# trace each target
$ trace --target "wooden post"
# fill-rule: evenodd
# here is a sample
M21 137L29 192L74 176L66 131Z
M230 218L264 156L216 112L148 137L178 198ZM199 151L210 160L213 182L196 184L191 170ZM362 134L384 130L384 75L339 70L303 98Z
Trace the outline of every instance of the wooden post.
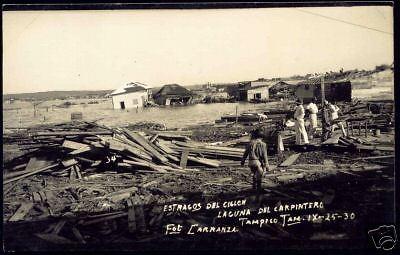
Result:
M237 125L238 121L238 107L236 104L236 120L235 122Z
M277 145L276 149L277 149L278 158L281 159L283 156L284 146L282 137L280 131L277 136Z
M186 168L187 164L187 163L189 152L188 150L183 150L185 151L182 151L180 162L180 167L185 168Z
M327 132L326 119L326 115L325 98L325 88L324 79L324 75L322 75L321 78L321 94L322 112L322 131L321 142L324 142L325 137Z

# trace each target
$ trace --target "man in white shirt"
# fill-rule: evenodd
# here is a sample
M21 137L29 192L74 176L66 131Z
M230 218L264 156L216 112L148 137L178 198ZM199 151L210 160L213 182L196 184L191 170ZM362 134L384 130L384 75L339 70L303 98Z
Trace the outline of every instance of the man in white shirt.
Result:
M294 116L295 121L296 141L296 145L302 145L302 139L304 140L304 144L309 144L308 137L305 127L304 122L305 111L303 105L303 101L300 99L299 98L296 102L297 105L295 109Z
M310 138L313 138L315 131L317 127L317 118L318 108L316 104L314 103L315 101L315 99L309 103L306 107L306 108L310 113L310 123L309 134Z
M337 119L338 119L338 112L340 109L339 107L332 103L328 103L328 106L330 111L330 115L331 121L333 121Z
M336 127L340 127L342 132L343 136L347 136L342 122L337 120L339 118L338 113L340 110L340 108L333 103L328 103L328 107L330 114L331 129L331 133L332 135Z

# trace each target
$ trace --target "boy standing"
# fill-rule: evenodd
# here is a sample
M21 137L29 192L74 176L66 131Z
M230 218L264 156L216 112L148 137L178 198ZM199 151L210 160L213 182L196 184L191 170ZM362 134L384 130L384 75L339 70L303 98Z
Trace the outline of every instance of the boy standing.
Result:
M261 187L262 177L265 171L269 171L269 166L267 152L267 146L261 139L261 133L258 128L251 133L251 140L247 146L242 159L241 164L243 166L248 156L249 158L249 162L248 164L253 174L253 187L257 192L261 191Z

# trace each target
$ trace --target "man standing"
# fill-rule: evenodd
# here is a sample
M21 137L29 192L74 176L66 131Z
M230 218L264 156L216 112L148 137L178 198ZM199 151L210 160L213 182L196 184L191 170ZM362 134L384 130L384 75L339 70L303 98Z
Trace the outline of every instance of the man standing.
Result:
M251 139L245 150L243 157L241 161L241 165L243 166L248 156L249 158L249 162L248 164L253 175L253 189L258 192L261 191L261 187L262 177L265 171L269 171L269 166L267 152L267 146L261 139L261 133L259 129L255 129L251 134Z
M314 98L306 107L306 108L310 113L310 122L309 135L311 139L312 139L315 133L315 131L317 127L317 118L318 108L316 104L315 103L316 100Z
M303 102L302 99L298 99L296 102L297 105L295 109L294 116L295 121L296 141L296 145L302 145L302 139L304 140L304 144L309 144L308 137L305 127L304 122L305 111L303 106Z
M338 113L340 109L339 107L334 104L334 102L330 103L329 101L328 103L328 107L330 111L330 117L331 121L333 121L337 119L338 119Z
M328 108L330 112L331 132L332 136L335 128L335 127L339 126L341 129L343 136L347 136L342 122L340 121L338 121L339 116L338 115L338 111L339 113L340 109L334 102L332 103L328 103Z

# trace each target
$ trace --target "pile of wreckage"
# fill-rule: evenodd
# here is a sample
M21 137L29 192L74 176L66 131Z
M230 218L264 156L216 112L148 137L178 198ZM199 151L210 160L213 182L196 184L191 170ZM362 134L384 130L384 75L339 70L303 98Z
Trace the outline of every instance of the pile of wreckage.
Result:
M238 194L243 189L251 189L251 178L247 168L239 166L248 136L220 143L216 145L192 141L189 137L190 131L147 130L146 132L122 128L112 128L87 121L74 121L69 123L36 126L19 132L11 132L3 134L3 144L17 144L23 154L4 162L3 169L4 221L9 224L21 222L33 222L44 221L49 224L49 228L35 234L40 239L53 243L64 244L75 243L84 244L91 241L92 237L80 233L101 233L105 236L119 228L122 220L129 233L162 233L163 222L169 217L162 209L164 204L180 201L191 201L184 194L204 199L214 190L218 193L229 192ZM394 152L393 140L383 145L377 136L370 136L371 127L389 132L386 128L393 125L392 114L388 118L385 114L373 115L350 108L344 116L348 122L365 120L368 114L369 126L358 124L354 129L360 132L351 133L350 127L346 137L338 133L322 143L316 144L301 152L285 151L282 158L271 157L271 172L266 174L263 183L264 189L283 199L294 198L283 190L279 190L280 185L302 181L312 181L328 175L341 175L357 177L364 172L378 172L385 178L392 178L388 173L393 166ZM290 147L295 134L290 129L280 132L285 147ZM328 158L316 164L311 161L323 156L314 153L330 153ZM201 217L195 220L195 216L182 215L190 222L201 221ZM287 115L287 111L276 111L276 114ZM61 233L67 224L69 229ZM173 222L174 218L169 218L167 222ZM368 132L368 139L363 135ZM269 117L274 114L270 110ZM315 198L315 194L307 194Z

